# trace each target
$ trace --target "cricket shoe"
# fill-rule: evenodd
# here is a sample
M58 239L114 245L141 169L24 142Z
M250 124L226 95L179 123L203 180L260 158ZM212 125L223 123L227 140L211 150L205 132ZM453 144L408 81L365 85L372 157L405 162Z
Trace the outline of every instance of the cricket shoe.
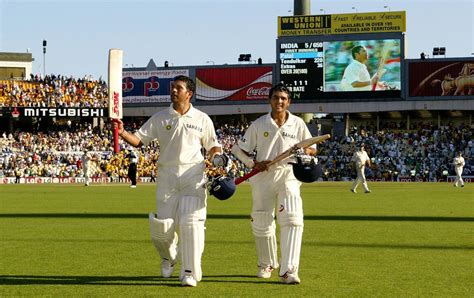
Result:
M171 277L174 271L174 265L176 264L166 259L162 259L161 268L161 273L163 277L167 278Z
M280 277L281 283L288 284L299 284L301 281L299 277L298 276L297 272L291 271L290 270L288 271Z
M261 267L260 265L257 273L257 277L260 278L270 278L273 270L275 269L273 267L268 265L269 266Z
M371 193L371 191L370 190L366 190L365 193Z
M197 286L197 282L193 275L189 273L185 273L185 274L181 281L182 282L182 286L196 287Z
M353 193L357 193L355 189L351 189L349 190Z

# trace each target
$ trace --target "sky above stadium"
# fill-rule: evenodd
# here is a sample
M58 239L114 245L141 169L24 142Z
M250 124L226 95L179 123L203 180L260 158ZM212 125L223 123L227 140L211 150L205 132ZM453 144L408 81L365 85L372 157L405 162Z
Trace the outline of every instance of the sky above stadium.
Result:
M91 75L95 78L107 79L107 55L110 48L124 49L124 67L145 67L152 58L158 67L168 60L170 66L238 64L239 54L251 53L252 64L260 57L264 63L276 63L277 16L293 15L293 0L161 0L138 1L86 0L79 1L57 0L46 1L0 0L0 52L30 52L34 56L33 73L42 74L45 65L47 74L58 74L79 77ZM313 0L311 6L311 15L395 11L407 11L406 58L419 58L421 51L431 55L433 47L446 46L446 57L474 57L474 0L361 0L357 1ZM43 40L47 40L46 55L43 55Z

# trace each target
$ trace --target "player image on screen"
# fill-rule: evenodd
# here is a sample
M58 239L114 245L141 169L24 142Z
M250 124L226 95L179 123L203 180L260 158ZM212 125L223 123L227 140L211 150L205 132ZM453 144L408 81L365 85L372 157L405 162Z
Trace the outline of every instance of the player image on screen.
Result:
M371 40L349 41L342 41L324 42L325 59L324 86L324 92L353 91L392 90L400 90L400 40L389 39L391 40Z

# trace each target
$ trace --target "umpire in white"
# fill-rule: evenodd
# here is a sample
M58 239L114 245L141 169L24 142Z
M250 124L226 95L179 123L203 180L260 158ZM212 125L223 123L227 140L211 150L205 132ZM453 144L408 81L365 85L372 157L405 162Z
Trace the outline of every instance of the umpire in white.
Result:
M369 190L365 175L365 167L366 165L370 167L371 166L371 162L369 157L366 151L365 150L365 144L361 143L358 148L358 150L354 153L353 157L353 161L354 161L357 174L357 176L352 185L351 190L354 193L356 193L356 188L358 187L359 183L362 183L365 193L370 193L371 191Z
M149 144L154 139L158 140L160 151L157 163L158 167L156 199L157 205L157 214L150 214L150 226L152 241L162 259L161 270L163 277L170 277L178 260L177 248L178 238L176 230L179 230L179 240L181 260L180 280L183 286L196 286L202 277L201 264L201 258L204 248L204 243L207 197L205 185L206 181L204 157L201 151L203 147L211 159L222 152L221 146L217 141L214 126L209 116L193 107L190 102L195 90L195 82L187 76L176 76L171 84L170 91L172 104L169 108L156 113L134 134L125 131L120 120L113 127L118 127L120 136L130 144L136 147Z
M291 102L291 93L288 88L279 83L270 90L269 99L271 108L271 112L255 120L247 130L244 136L232 150L233 154L250 168L254 167L262 171L250 179L253 199L252 214L252 229L255 238L258 262L257 278L270 278L273 269L278 268L275 212L280 226L280 247L281 251L280 270L281 283L296 284L301 283L298 275L303 229L303 208L300 193L301 182L296 179L288 158L270 167L266 165L282 152L303 140L312 137L306 125L302 119L295 116L287 110ZM316 145L304 149L306 155L316 155ZM248 155L256 150L256 161L252 160Z

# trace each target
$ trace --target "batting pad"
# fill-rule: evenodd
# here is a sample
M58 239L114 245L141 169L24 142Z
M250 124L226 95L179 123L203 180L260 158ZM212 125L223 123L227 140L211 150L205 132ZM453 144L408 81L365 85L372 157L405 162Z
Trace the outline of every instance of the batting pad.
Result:
M281 261L280 276L284 275L287 271L297 272L299 266L303 229L304 225L301 198L288 193L288 197L283 199L280 210L283 210L278 213L278 219L280 226L280 237Z
M200 281L202 277L201 261L201 257L204 250L205 236L205 208L200 206L202 199L195 197L183 197L180 203L180 248L182 260L180 278L182 279L186 273L191 273L196 281Z
M150 227L150 231L152 242L158 252L162 258L166 259L175 264L177 260L177 247L178 237L174 227L174 220L170 218L161 220L156 218L154 213L150 213L149 216Z
M273 214L268 212L259 212L257 211L252 213L252 228L256 243L256 247L258 262L258 266L263 267L271 266L274 268L278 268L277 247L277 243L275 231L276 227L274 219Z

